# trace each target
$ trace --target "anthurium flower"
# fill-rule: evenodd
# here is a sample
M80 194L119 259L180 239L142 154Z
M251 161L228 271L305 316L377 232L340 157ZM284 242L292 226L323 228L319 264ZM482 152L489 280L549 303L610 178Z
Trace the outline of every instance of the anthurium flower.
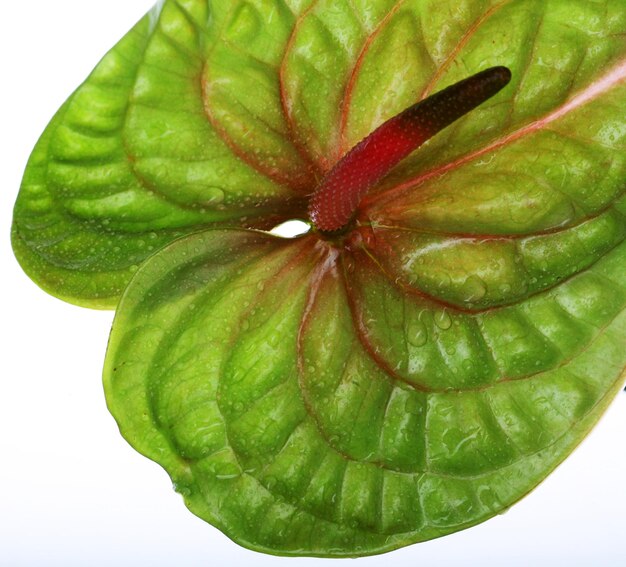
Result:
M149 13L100 63L54 118L33 153L15 210L14 249L25 270L47 291L83 306L114 307L120 299L103 374L108 404L128 442L167 469L189 508L246 547L286 555L354 556L378 553L466 528L502 512L539 484L588 433L623 383L626 364L626 198L623 193L626 165L626 8L622 0L480 1L287 0L245 1L165 0ZM261 230L293 218L310 219L311 231L289 240Z

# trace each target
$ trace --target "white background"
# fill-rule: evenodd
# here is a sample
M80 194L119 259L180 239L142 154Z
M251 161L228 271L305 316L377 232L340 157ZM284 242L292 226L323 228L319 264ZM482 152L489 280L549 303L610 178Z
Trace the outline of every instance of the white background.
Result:
M100 374L112 314L73 307L44 294L21 271L11 252L9 238L11 211L26 160L35 142L54 112L103 55L151 5L151 0L110 0L101 3L82 0L19 0L3 3L0 39L1 84L0 91L0 249L1 321L0 396L0 566L34 566L243 566L330 565L334 560L276 558L244 550L187 511L161 467L136 454L121 437L105 406ZM358 567L368 567L388 564L420 566L589 566L626 565L626 393L621 395L591 436L542 486L506 514L467 531L382 556L357 560Z

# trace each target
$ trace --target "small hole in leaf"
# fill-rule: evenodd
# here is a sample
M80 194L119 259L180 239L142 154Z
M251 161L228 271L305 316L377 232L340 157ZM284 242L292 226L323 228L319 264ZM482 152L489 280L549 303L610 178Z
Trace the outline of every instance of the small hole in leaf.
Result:
M289 220L275 227L270 231L272 234L286 238L294 238L308 233L311 229L311 227L309 223L299 220Z

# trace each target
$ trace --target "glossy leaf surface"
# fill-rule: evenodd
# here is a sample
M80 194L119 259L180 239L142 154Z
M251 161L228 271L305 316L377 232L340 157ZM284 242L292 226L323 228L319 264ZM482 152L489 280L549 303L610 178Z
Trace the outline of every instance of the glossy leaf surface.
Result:
M507 509L548 475L591 429L623 381L626 362L626 200L624 189L626 162L626 8L622 0L467 0L167 1L160 3L104 60L55 117L33 154L16 208L14 244L22 265L46 290L81 304L112 307L134 271L116 317L104 373L108 404L128 442L167 469L191 510L248 547L277 554L351 556L378 553L469 527ZM421 98L495 64L510 67L514 79L507 88L400 163L360 204L355 224L342 237L326 238L315 232L293 241L225 225L257 227L306 215L307 195L342 156L374 129Z
M626 324L623 245L568 282L508 307L476 314L457 311L398 289L363 252L342 251L312 235L293 241L245 230L214 230L178 240L144 264L130 284L116 316L105 372L106 397L123 433L136 449L165 466L190 509L245 546L270 553L345 556L378 553L468 527L504 510L538 484L567 455L593 425L624 380Z
M574 223L610 208L622 194L624 122L618 110L623 93L625 9L619 0L596 3L534 0L500 1L467 0L450 5L427 1L241 1L169 0L158 4L102 61L51 122L32 155L15 210L14 249L24 268L45 290L70 301L94 307L114 307L125 284L141 262L164 244L186 233L217 224L265 228L286 219L306 217L306 198L321 177L345 152L384 121L426 95L491 65L507 65L515 75L512 87L438 137L402 164L381 184L382 194L367 208L367 217L379 223L415 227L437 233L528 234Z

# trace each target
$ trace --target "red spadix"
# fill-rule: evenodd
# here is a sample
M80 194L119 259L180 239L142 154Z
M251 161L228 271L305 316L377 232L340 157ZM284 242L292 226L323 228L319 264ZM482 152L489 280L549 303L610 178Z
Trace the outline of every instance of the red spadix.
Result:
M316 227L322 231L335 231L341 229L349 222L365 194L397 164L422 144L443 129L499 92L511 80L511 72L505 67L492 67L459 82L413 105L387 121L355 146L329 171L319 184L310 201L309 216Z

